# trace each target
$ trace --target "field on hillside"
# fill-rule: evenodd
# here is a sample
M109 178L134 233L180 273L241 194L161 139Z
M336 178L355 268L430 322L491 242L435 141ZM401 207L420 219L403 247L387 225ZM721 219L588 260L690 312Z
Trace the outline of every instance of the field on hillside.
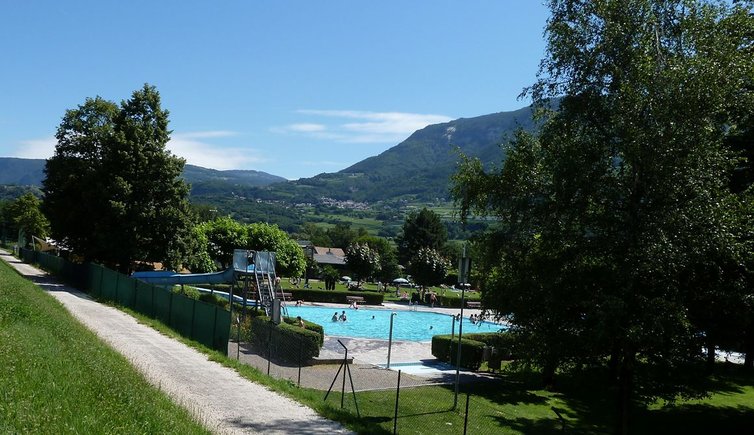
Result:
M70 316L63 306L39 288L21 277L4 262L0 261L0 381L0 433L209 433L193 419L187 411L174 404L167 396L152 386L120 355L100 341L95 335Z

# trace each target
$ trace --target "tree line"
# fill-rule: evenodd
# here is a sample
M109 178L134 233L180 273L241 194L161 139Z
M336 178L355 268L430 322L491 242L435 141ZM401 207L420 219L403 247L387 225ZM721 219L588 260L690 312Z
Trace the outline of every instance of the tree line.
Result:
M627 432L632 403L650 403L658 398L699 397L705 393L704 376L714 366L716 349L745 351L747 369L754 364L753 200L752 177L754 166L754 5L751 1L611 0L549 0L551 15L546 27L547 51L536 82L524 92L534 100L542 127L538 133L519 132L507 147L507 160L496 170L485 170L480 161L467 158L454 178L453 193L464 219L472 214L497 217L498 225L476 238L477 277L482 282L484 304L509 321L523 360L539 368L550 385L559 373L591 367L604 367L614 388L619 417L617 431Z
M234 249L268 250L276 252L279 274L298 278L307 270L319 274L293 237L309 239L320 246L342 247L347 251L348 268L360 279L375 279L388 282L402 274L398 262L406 264L408 272L414 274L418 283L428 285L439 283L445 276L448 264L440 250L446 248L447 234L439 216L427 209L408 215L397 248L386 239L340 224L326 229L311 223L304 224L302 230L292 236L277 226L263 222L241 223L206 205L191 205L188 198L189 188L181 176L185 162L165 148L170 134L167 110L162 109L159 92L153 86L145 85L119 104L98 97L86 99L84 103L66 112L56 132L57 144L54 156L46 162L42 204L30 193L4 208L14 224L14 229L26 224L26 233L42 237L49 234L82 260L97 262L127 273L135 269L152 268L157 262L172 270L188 269L199 274L229 267Z

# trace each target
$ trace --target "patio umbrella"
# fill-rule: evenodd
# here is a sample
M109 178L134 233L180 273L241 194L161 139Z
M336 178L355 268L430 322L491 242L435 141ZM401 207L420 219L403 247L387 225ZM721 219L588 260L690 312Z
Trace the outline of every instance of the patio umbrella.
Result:
M407 279L403 278L397 278L393 280L393 283L400 284L405 284L410 282Z
M350 281L352 280L351 277L347 276L343 276L342 275L341 280L346 281Z

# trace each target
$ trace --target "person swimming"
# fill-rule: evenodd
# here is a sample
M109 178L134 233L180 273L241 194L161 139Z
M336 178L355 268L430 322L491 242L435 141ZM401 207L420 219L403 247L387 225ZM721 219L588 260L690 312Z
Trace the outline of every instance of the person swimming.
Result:
M344 322L348 320L347 319L346 312L344 311L342 311L342 315L341 313L339 320L344 321Z
M332 317L332 322L337 322L338 320L338 314L336 311Z

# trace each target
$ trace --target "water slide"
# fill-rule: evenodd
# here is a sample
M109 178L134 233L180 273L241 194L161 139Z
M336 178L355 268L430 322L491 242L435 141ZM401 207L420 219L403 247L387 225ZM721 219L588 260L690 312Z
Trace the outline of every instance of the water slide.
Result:
M232 265L224 271L211 273L193 274L183 274L170 271L156 271L134 272L132 277L151 284L160 285L187 285L232 283L237 275L250 275L259 272L269 273L270 269L274 275L275 253L250 251L246 250L236 249L234 251Z
M144 282L157 285L187 285L232 283L234 279L236 270L233 266L224 271L212 273L194 274L183 274L170 271L159 271L133 272L132 277Z
M165 286L182 285L190 285L195 287L200 284L233 284L236 277L251 275L256 281L256 288L260 289L260 297L267 310L271 305L271 301L275 296L273 284L275 280L275 254L267 251L255 251L236 249L233 255L233 264L224 271L211 273L189 274L183 274L172 271L152 271L134 272L131 277L150 284ZM229 299L231 295L227 293L197 288L201 291L214 293ZM243 303L244 299L238 295L234 295L234 301ZM264 277L260 283L260 276ZM250 300L245 302L249 304Z

